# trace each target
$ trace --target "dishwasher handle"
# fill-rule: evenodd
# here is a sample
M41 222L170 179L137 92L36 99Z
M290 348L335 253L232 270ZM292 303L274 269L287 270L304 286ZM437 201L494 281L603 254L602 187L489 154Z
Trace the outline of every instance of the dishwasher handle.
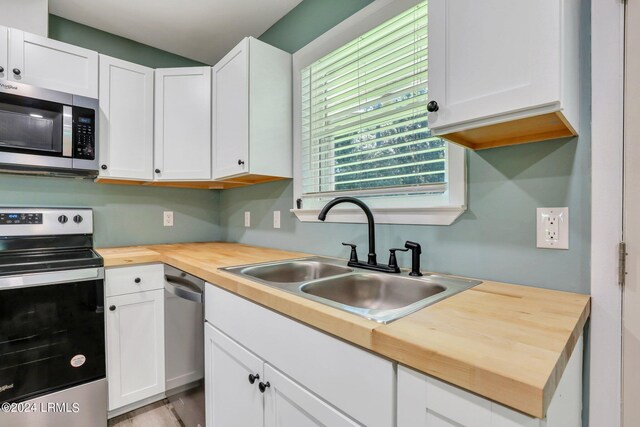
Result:
M197 303L202 304L203 300L203 295L198 287L187 280L178 277L167 275L165 275L165 290L175 296L183 299Z

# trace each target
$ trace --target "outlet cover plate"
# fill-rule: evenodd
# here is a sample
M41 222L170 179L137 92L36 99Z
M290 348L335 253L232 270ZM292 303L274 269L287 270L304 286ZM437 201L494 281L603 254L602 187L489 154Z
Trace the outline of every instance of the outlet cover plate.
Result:
M245 211L244 214L244 226L248 228L250 227L251 219L250 215L250 211Z
M537 247L549 249L569 249L569 209L566 207L560 207L556 208L537 208L537 234Z
M273 214L273 228L277 229L281 228L281 218L280 211L274 211Z
M173 211L164 211L163 214L163 223L165 227L171 226L175 225L173 223L174 218L173 217Z

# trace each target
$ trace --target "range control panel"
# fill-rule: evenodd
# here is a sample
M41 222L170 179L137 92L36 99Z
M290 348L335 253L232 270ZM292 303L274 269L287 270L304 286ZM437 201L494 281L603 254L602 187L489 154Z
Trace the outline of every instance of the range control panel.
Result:
M78 208L0 208L0 238L4 236L28 236L74 234L93 234L93 209Z
M43 218L41 213L0 213L0 224L14 224L18 225L27 224L42 224Z

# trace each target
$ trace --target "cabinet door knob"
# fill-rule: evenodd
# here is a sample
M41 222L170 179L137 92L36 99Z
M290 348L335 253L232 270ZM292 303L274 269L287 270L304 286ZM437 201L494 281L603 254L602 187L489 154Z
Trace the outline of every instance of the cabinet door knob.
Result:
M101 165L101 169L104 170L108 169L107 168L107 166L108 165L105 164Z
M438 103L435 101L430 101L427 105L427 111L430 112L437 112L439 109Z
M159 169L155 169L155 173L157 174L161 173L161 170Z
M139 284L141 281L142 280L138 277L134 279L134 282L137 284Z
M244 165L245 163L244 161L239 159L238 161L238 165Z
M0 66L0 73L3 73L4 71L4 67Z
M21 74L21 70L17 68L15 68L14 67L13 72L15 75L19 75Z
M260 378L259 374L249 374L248 379L250 384L254 384L256 380L260 379Z
M111 305L109 308L110 311L114 311L116 310L116 306L115 305Z
M259 384L259 389L261 393L263 393L267 390L266 389L270 387L270 383L268 382L265 383L261 382Z

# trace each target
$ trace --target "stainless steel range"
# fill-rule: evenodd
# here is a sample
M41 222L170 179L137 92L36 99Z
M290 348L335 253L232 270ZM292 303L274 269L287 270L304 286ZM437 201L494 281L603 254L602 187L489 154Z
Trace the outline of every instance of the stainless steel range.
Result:
M33 426L65 427L82 426L102 427L107 425L107 387L105 377L104 285L103 260L93 249L93 212L88 209L3 208L0 211L0 426L22 427Z

